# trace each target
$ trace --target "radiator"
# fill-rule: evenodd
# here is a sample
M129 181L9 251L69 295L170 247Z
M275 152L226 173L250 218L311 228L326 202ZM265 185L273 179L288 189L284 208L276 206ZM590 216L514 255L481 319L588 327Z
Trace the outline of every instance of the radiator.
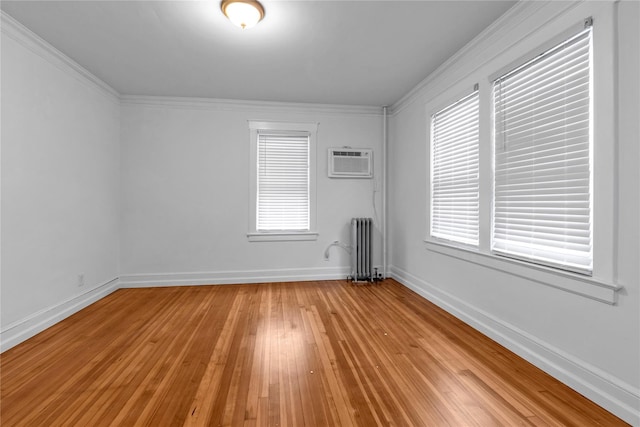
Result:
M353 218L351 221L351 274L350 278L355 281L374 281L373 267L372 239L373 226L371 218Z

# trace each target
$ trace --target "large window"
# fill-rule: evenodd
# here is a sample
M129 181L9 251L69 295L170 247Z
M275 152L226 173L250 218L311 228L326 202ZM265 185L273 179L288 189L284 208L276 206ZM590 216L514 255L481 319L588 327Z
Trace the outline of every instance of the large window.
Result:
M252 151L251 166L252 170L251 219L249 237L253 240L273 239L300 240L314 237L315 167L315 144L316 124L268 122L252 122L250 124Z
M492 250L499 254L584 273L592 273L592 161L591 26L585 30L498 78L493 84L494 130L495 144L493 223Z
M595 17L572 23L575 16L565 16L561 24L548 26L549 30L526 36L508 49L485 62L462 79L456 78L449 88L434 95L426 105L430 127L429 172L426 248L430 251L500 271L611 304L615 304L620 287L616 282L618 238L616 211L620 195L617 181L616 88L615 51L612 47L617 33L613 6L595 6L587 2L580 7ZM446 122L445 118L472 96L461 97L474 81L479 82L478 183L478 229L477 240L468 226L476 214L468 196L476 191L463 174L447 181L446 166L457 165L458 172L471 170L468 159L459 158L449 164L447 156L464 153L475 159L474 149L455 151L451 147L464 145L456 138L454 144L447 145L445 137L457 132L462 136L465 127L459 119ZM566 26L560 34L559 26Z
M431 120L431 236L477 247L479 236L479 94L477 88L472 93L432 115Z

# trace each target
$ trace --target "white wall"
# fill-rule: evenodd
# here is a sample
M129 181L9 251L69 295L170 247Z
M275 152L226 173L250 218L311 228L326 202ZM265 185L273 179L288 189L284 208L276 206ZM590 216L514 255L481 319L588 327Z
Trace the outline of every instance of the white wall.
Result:
M119 108L116 96L88 79L81 69L72 67L63 56L3 15L2 20L2 105L1 212L2 226L1 317L2 345L5 349L27 338L112 290L118 274L119 148ZM84 274L84 286L78 287L78 274Z
M171 284L217 283L312 279L347 277L349 263L347 252L337 247L331 249L329 262L322 256L328 244L336 240L349 245L348 223L353 216L374 216L372 200L374 182L380 183L380 173L373 179L331 179L327 177L327 148L335 146L348 146L374 149L374 172L380 171L380 153L382 137L381 109L216 101L125 97L121 112L122 169L121 268L123 286L141 286ZM248 120L318 122L317 147L317 223L319 236L317 241L249 242L246 235L249 230L249 137ZM380 210L380 196L376 193L377 209ZM381 256L378 248L376 263L380 263Z
M489 29L463 52L427 79L414 91L394 106L390 129L390 249L392 275L420 293L631 423L640 424L640 356L639 221L640 213L637 186L640 182L637 165L639 157L638 128L638 95L639 56L638 2L587 2L581 3L549 2L531 2L515 9L507 20ZM610 305L556 288L552 275L547 285L527 279L527 274L516 275L494 268L494 263L486 257L477 257L471 262L430 250L424 241L427 234L427 107L444 93L457 91L461 87L471 88L478 78L490 74L553 36L568 23L593 15L598 38L608 30L619 38L618 71L596 63L596 86L611 84L618 89L617 106L619 113L612 122L610 138L600 138L595 144L612 144L617 132L618 155L607 167L596 170L596 174L612 176L613 193L605 194L601 191L595 200L613 200L606 210L613 213L613 256L617 269L609 279L624 287L617 295L617 305ZM613 38L607 49L616 52ZM468 256L460 251L460 258Z

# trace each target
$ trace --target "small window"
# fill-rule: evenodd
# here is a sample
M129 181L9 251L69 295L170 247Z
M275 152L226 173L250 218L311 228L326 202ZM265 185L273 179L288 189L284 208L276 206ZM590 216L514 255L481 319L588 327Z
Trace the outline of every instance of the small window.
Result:
M308 132L283 132L258 130L258 137L257 217L257 231L310 231L309 170L309 150L310 138Z
M476 89L474 92L434 114L431 118L431 236L438 238L470 245L477 246L479 237L479 93Z
M493 232L492 248L495 253L588 274L592 272L592 117L591 26L578 34L498 78L493 85L494 130L495 142L494 175Z
M315 144L316 124L306 124L271 122L250 122L252 148L252 215L249 236L251 240L306 240L315 236L314 228L315 180Z

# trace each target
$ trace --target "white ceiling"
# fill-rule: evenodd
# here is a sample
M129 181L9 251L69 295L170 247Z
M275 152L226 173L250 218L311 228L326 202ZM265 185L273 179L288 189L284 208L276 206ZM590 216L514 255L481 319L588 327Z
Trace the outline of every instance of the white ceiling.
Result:
M393 104L512 6L515 1L262 1L266 11L265 19L252 29L243 31L233 26L220 12L219 1L4 1L0 4L3 10L121 93L129 95L149 95L377 106Z

